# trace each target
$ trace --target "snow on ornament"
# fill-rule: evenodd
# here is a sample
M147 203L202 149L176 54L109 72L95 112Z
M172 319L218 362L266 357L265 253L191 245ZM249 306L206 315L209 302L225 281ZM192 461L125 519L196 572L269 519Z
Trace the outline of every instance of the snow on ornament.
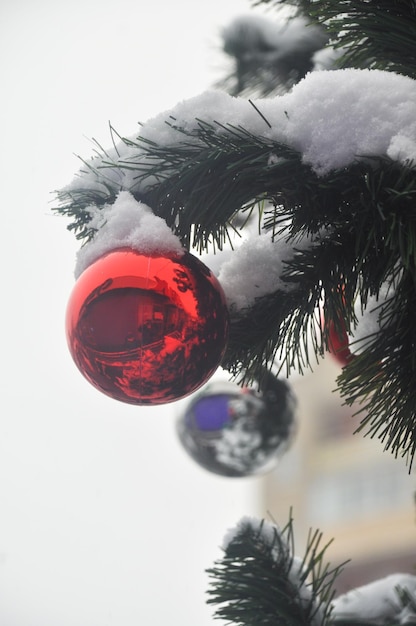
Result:
M165 222L152 214L149 208L136 202L129 194L123 193L113 205L104 210L104 222L93 241L82 249L77 270L79 276L68 302L66 317L66 331L69 348L76 365L90 383L105 394L119 401L137 405L157 405L178 400L190 394L206 383L219 366L225 351L228 335L229 318L222 287L209 268L194 256L182 250Z
M272 470L289 446L294 432L295 420L294 416L295 400L289 385L268 373L264 378L262 389L258 392L253 389L242 388L236 384L226 381L211 382L191 400L177 421L177 435L184 449L195 462L205 469L213 473L228 477L246 477L265 473Z

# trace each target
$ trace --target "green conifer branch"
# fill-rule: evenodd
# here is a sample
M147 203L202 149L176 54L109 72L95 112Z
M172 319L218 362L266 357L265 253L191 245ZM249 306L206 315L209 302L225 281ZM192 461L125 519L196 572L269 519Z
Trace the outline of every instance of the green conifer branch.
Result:
M322 547L322 536L320 532L311 532L303 559L295 559L294 548L293 521L291 518L285 528L281 531L276 527L262 521L258 525L249 520L242 520L236 529L235 534L224 549L224 556L213 565L207 572L212 580L207 602L217 606L214 617L224 619L240 626L323 626L328 623L331 610L330 604L335 593L333 585L344 564L333 568L325 561L325 553L330 543Z
M416 342L416 331L413 322L416 302L413 276L406 271L393 295L380 310L381 329L377 334L369 338L364 351L349 363L339 378L340 389L348 404L361 404L361 411L365 412L359 430L363 430L372 437L379 437L385 444L385 448L391 450L396 456L400 454L408 459L411 467L416 449L415 420L416 392L414 375L416 362L415 350Z
M325 27L330 37L330 45L342 50L342 56L338 62L338 66L389 70L415 78L416 74L416 55L414 34L416 27L416 0L347 0L259 0L255 4L281 5L285 3L298 7L300 13Z

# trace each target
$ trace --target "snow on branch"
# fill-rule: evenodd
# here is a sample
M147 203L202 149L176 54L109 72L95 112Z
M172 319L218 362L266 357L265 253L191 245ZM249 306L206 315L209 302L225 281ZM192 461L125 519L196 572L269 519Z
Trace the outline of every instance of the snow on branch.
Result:
M416 575L397 573L370 583L334 598L337 578L345 564L332 568L323 561L328 544L321 549L321 533L311 531L305 554L302 558L294 554L293 519L283 529L266 521L244 516L236 526L226 533L223 542L224 557L207 571L212 581L208 602L219 606L213 616L225 619L242 626L255 626L260 623L265 626L280 624L287 626L394 626L416 624Z
M408 163L416 160L416 124L414 112L416 105L416 81L410 78L381 70L346 69L310 73L287 94L273 98L253 100L254 107L263 115L259 116L246 99L232 97L222 92L208 92L179 104L170 111L162 114L147 122L141 132L141 138L161 146L171 146L184 140L183 134L177 132L177 128L187 132L187 142L192 141L189 135L198 130L198 120L217 123L219 134L228 125L244 129L252 135L273 141L286 144L301 153L303 162L309 165L320 177L335 169L346 167L355 161L372 157L388 157L401 163Z
M97 155L86 163L74 181L60 192L61 198L95 189L97 193L105 193L106 188L132 191L139 193L159 181L144 177L143 168L146 163L150 166L146 145L153 144L160 149L182 144L199 146L200 121L215 125L218 135L231 125L261 139L285 144L299 152L304 163L320 176L324 176L333 170L349 166L355 161L375 157L388 157L402 164L416 162L416 123L414 113L416 105L416 80L390 72L379 70L344 69L331 71L318 71L310 73L288 93L280 96L249 101L231 96L221 91L209 91L180 103L145 123L136 139L124 139L116 147Z
M293 553L294 545L292 519L283 529L266 521L244 516L235 527L227 532L223 543L224 557L208 570L212 583L209 593L208 603L218 605L214 616L245 626L254 626L260 623L264 626L273 626L283 623L287 626L323 626L329 616L334 592L332 586L342 566L330 568L328 564L324 564L324 555L328 546L320 547L322 536L319 532L311 533L304 557L300 558Z
M408 625L416 623L416 576L408 574L396 573L354 589L334 600L332 606L332 619L337 626L352 625L358 621L365 624L378 626L389 625Z
M231 255L227 255L223 263L219 266L218 277L225 293L230 311L234 313L248 309L254 305L257 299L273 293L278 290L284 294L296 288L295 284L285 279L285 270L287 262L293 259L300 250L311 246L320 239L306 236L295 245L283 237L273 239L267 233L246 239Z

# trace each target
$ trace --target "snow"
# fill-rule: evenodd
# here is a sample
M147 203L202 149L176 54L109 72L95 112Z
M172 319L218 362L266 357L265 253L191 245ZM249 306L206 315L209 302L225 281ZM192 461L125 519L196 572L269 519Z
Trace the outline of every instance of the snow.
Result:
M351 620L359 618L366 623L380 626L393 624L406 624L415 623L416 613L410 605L405 606L398 591L405 590L414 597L416 593L416 575L396 573L375 581L347 593L334 600L332 604L333 608L332 618L338 620Z
M197 127L196 119L228 125L240 126L255 135L287 144L301 153L303 162L309 165L321 177L336 169L351 165L354 161L376 156L388 157L401 163L416 160L416 123L414 114L416 103L416 81L404 76L380 70L349 69L311 72L286 94L276 97L253 100L254 104L268 121L270 128L247 100L230 96L222 92L210 91L180 103L170 111L160 114L144 125L141 136L162 145L172 145L183 140L182 134L165 123L169 117L176 119L175 125L189 131ZM217 132L224 132L219 126Z
M290 144L302 152L304 161L319 175L324 175L337 168L341 168L367 156L387 156L402 163L409 159L416 159L416 126L415 119L416 95L416 81L406 77L383 71L346 69L335 71L311 73L307 80L302 81L293 89L288 116L287 136ZM402 135L408 137L410 143L401 145L399 150L395 144Z
M274 243L269 235L263 234L245 241L236 249L231 257L223 263L218 274L218 278L224 290L228 306L232 310L240 310L251 307L257 298L278 290L287 291L292 288L290 283L284 282L281 277L284 268L283 261L293 256L293 245L289 245L283 240Z
M252 307L257 299L278 291L282 291L282 296L294 288L293 284L283 279L285 263L293 259L297 252L312 245L323 234L321 233L313 237L306 236L295 244L283 238L272 240L269 234L265 233L257 236L253 236L243 241L240 246L236 248L232 254L225 256L222 263L217 262L217 275L225 294L228 307L233 313Z
M98 229L95 237L78 251L75 273L77 278L90 265L105 254L119 248L130 248L146 255L182 256L184 252L180 241L173 233L162 218L154 215L151 209L141 202L137 202L129 191L121 191L113 204L109 204L100 209L92 205L87 209L92 216L89 226Z

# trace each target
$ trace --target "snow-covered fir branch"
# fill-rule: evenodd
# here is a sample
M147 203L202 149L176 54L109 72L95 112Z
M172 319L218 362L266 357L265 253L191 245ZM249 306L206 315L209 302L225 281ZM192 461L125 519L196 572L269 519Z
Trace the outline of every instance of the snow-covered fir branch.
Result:
M107 185L118 190L133 190L139 192L156 181L143 178L139 181L137 176L147 158L142 141L151 142L160 147L168 147L186 142L198 144L199 121L216 124L218 134L231 125L243 129L252 135L276 142L285 143L301 153L303 162L309 165L318 175L323 176L332 170L348 166L356 160L386 156L401 163L411 163L416 160L416 122L414 116L416 101L416 81L410 78L381 70L346 69L310 73L286 95L252 101L255 107L246 99L233 97L219 91L209 91L180 103L171 110L162 113L144 124L138 137L122 141L114 148L96 156L84 166L72 183L62 190L61 195L94 189L104 194Z
M259 623L265 626L280 624L287 626L325 626L332 609L331 604L334 593L332 586L342 566L333 568L323 562L328 545L321 547L321 533L311 533L304 556L300 557L294 554L293 520L289 520L288 524L283 528L269 522L250 517L243 517L236 526L227 532L222 545L225 556L207 571L212 581L208 603L217 606L215 616L246 626L255 626Z

